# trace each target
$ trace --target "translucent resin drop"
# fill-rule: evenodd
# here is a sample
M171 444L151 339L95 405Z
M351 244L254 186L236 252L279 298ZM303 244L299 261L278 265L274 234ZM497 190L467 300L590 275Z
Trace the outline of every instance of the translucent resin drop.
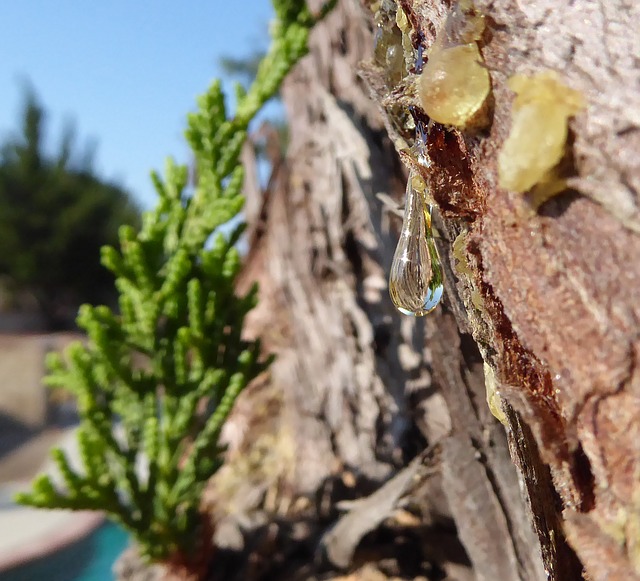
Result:
M397 309L405 315L423 316L432 311L438 304L443 293L443 278L442 269L433 237L431 226L431 208L426 202L423 190L419 191L412 185L414 176L412 171L409 176L402 230L392 263L389 281L389 291L392 300Z

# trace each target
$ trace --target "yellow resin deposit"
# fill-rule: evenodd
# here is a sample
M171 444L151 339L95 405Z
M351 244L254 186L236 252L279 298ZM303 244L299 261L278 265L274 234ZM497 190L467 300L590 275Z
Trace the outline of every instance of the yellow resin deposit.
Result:
M464 1L459 3L449 16L444 27L439 33L434 44L429 53L429 57L419 80L418 93L422 107L428 116L436 122L461 128L465 127L481 109L491 90L490 78L476 42L481 36L484 29L484 17L474 12L471 2Z
M526 192L539 182L548 181L552 175L552 170L560 161L564 155L568 131L568 119L579 111L584 104L580 93L562 84L555 72L545 71L534 76L514 75L508 82L509 88L516 93L512 110L511 130L503 146L498 159L499 182L501 187L516 192Z

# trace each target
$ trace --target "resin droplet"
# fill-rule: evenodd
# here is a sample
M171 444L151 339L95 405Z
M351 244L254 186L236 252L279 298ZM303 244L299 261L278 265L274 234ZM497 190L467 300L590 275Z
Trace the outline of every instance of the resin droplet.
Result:
M432 311L440 301L443 291L443 274L431 228L431 210L425 200L424 192L416 189L413 185L414 172L411 172L408 180L406 202L402 230L392 263L389 281L389 291L392 300L397 309L405 315L423 316Z

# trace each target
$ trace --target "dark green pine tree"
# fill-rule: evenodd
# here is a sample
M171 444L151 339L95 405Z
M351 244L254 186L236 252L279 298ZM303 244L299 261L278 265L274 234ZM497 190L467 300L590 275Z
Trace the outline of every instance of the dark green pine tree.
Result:
M73 132L70 128L64 133L58 152L47 155L44 142L45 111L31 92L26 94L20 134L6 139L0 150L0 283L3 293L19 303L27 299L35 303L50 328L60 328L72 323L80 303L114 302L113 275L100 265L100 247L106 244L116 244L118 240L118 227L123 223L139 226L139 212L123 189L98 177L92 169L90 151L77 151Z

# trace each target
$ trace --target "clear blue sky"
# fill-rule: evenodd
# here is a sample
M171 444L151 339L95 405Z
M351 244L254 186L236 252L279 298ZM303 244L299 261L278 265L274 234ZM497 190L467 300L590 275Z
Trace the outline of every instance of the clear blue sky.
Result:
M172 155L182 162L189 161L187 148L182 137L187 112L193 109L196 97L206 89L214 77L220 76L219 57L223 55L244 56L267 46L267 29L273 13L269 0L3 0L0 5L0 140L18 127L23 81L29 81L48 113L47 135L53 145L59 139L64 120L74 120L80 144L90 138L97 143L95 166L99 174L128 188L146 208L153 204L154 196L148 176L151 168L162 169L166 156ZM225 87L232 93L232 83L226 82Z

